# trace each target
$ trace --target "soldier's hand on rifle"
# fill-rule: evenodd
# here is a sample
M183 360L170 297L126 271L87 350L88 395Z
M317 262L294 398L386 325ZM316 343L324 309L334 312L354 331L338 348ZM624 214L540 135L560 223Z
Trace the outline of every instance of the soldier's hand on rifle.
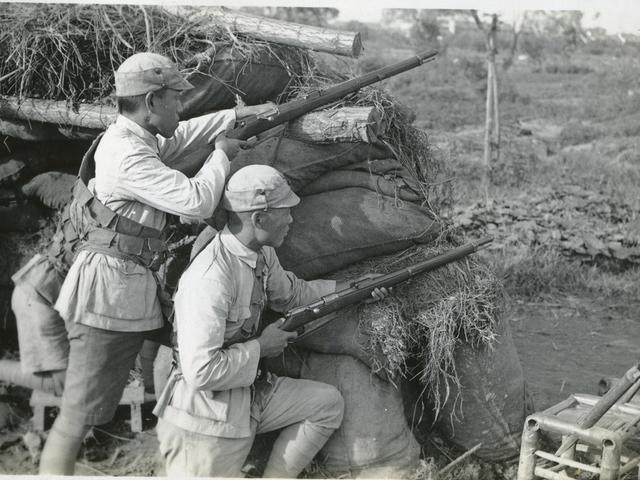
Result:
M228 137L223 133L216 137L215 142L215 147L216 149L224 151L227 157L230 161L233 160L240 150L250 148L257 142L254 136L252 139L246 140L232 139Z
M371 293L371 298L365 301L366 304L376 302L382 300L389 295L393 288L387 288L383 287L381 288L375 288ZM376 273L369 273L357 279L356 282L359 282L374 279L378 277L382 276L382 274Z
M279 355L287 346L290 340L298 336L296 332L287 332L279 328L284 322L284 318L281 318L266 327L257 339L260 344L261 351L260 356L263 357L271 357Z

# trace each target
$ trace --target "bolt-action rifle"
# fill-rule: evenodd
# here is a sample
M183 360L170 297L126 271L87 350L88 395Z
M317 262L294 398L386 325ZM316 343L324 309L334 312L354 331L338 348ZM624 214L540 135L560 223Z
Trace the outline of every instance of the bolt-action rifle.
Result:
M405 281L421 273L431 271L447 264L461 259L475 252L492 241L493 237L485 237L476 241L468 243L439 255L434 255L427 259L414 265L377 277L351 283L347 288L324 296L310 304L292 309L284 315L284 323L280 326L281 330L304 332L304 326L323 316L355 303L371 298L371 292L377 288L388 288ZM313 331L334 318L330 317L327 321L318 325L313 324Z
M237 126L227 133L227 137L246 140L286 122L292 120L317 108L336 101L350 93L355 92L364 87L411 69L435 59L438 52L432 50L419 53L408 59L381 68L369 73L335 85L323 90L317 90L305 96L280 105L274 105L273 109L263 113L249 116L238 121Z

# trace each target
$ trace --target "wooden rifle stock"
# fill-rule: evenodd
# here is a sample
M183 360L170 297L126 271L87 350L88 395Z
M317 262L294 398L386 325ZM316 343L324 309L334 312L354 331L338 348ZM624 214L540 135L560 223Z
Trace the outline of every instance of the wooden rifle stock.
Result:
M408 279L420 273L434 270L440 267L458 260L475 252L492 241L493 237L485 237L476 241L468 243L439 255L434 255L428 259L411 266L374 278L352 283L349 287L322 297L316 302L290 310L284 317L286 321L279 327L286 331L300 331L304 325L313 321L323 316L355 303L368 299L375 288L391 287Z
M245 140L298 117L315 109L333 102L348 94L356 91L364 87L424 64L435 59L438 53L435 49L414 55L407 59L330 87L325 90L315 91L303 98L293 100L283 104L275 106L273 110L259 115L253 115L239 121L237 126L227 133L227 137Z

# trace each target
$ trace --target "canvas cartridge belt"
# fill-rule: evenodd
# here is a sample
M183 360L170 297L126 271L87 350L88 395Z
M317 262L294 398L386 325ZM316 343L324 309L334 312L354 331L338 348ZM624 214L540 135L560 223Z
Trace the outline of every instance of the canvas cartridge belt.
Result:
M148 227L118 214L107 207L95 197L82 180L78 179L74 187L73 195L74 201L70 214L76 216L76 227L82 240L82 244L79 249L102 253L120 258L131 260L153 271L157 271L168 255L168 245L163 231Z

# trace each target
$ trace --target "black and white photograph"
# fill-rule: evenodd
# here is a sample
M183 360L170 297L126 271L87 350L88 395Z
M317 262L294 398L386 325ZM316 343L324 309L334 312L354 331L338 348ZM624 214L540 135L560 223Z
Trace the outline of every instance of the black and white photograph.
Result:
M528 1L511 5L498 0L246 1L188 3L177 1L134 3L0 2L0 476L165 477L457 480L640 480L640 5L630 0Z

